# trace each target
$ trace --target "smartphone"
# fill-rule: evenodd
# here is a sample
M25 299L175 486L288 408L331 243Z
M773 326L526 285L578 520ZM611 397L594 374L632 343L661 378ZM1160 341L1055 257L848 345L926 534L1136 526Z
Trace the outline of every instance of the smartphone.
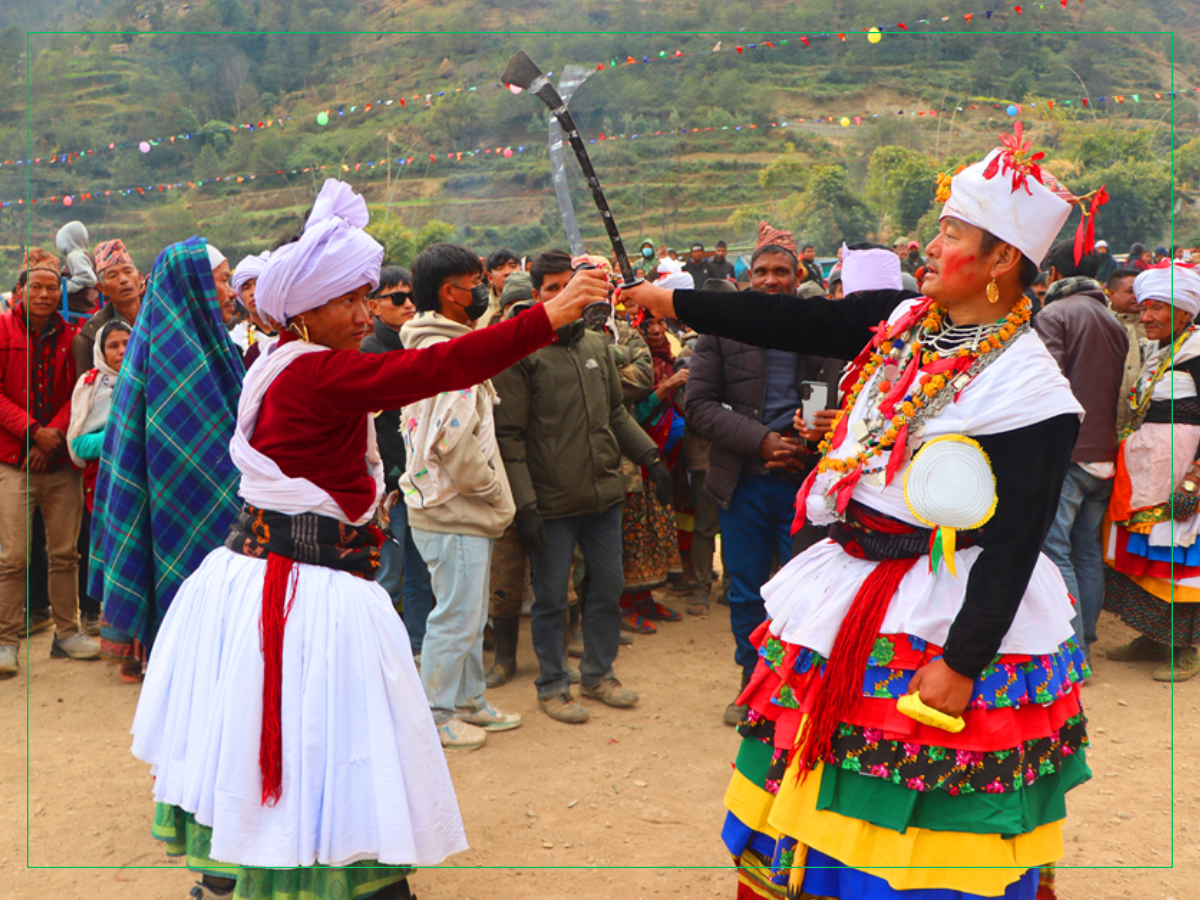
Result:
M802 414L806 425L810 428L815 428L815 413L827 409L829 397L829 387L825 382L803 381L801 387Z

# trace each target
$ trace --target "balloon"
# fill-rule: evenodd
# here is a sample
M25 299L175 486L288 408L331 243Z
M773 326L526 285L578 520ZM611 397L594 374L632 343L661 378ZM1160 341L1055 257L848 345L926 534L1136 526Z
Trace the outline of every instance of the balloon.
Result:
M880 30L876 27L871 27L868 32L868 39L870 43L875 44L879 43L881 41L882 37Z
M848 127L850 124L850 119L847 117L842 117L840 120L840 124L844 127Z
M151 145L145 141L139 142L139 150L143 153L150 153Z
M1008 116L1012 117L1018 115L1019 111L1019 106L1011 104L1007 108L1006 112Z
M64 196L63 201L63 206L68 206L72 205L73 201L73 197L69 196Z
M511 148L506 148L503 153L504 158L509 158L513 156L513 152Z
M329 121L329 117L327 112L323 111L317 114L316 120L319 125L323 126L327 125Z

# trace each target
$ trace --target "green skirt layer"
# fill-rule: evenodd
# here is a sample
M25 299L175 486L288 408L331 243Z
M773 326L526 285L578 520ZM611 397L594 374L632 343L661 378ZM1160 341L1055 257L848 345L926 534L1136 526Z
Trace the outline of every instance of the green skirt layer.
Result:
M405 878L415 870L409 866L386 866L370 861L361 861L345 867L332 867L321 865L284 869L253 868L218 862L210 858L212 830L196 821L193 815L176 806L157 803L152 831L154 837L166 843L168 856L185 856L188 869L201 874L237 880L233 900L353 900L368 897Z
M954 796L942 790L916 791L890 781L828 766L823 768L817 807L903 833L909 826L931 830L1000 835L1006 839L1031 832L1042 825L1066 818L1065 794L1092 777L1081 748L1073 755L1065 757L1059 770L1042 776L1018 790L999 793L976 792Z

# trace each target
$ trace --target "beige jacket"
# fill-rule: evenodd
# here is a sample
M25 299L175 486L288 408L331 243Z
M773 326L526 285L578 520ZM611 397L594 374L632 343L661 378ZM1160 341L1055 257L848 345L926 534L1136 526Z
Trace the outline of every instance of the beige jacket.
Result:
M507 474L497 444L494 411L498 398L490 380L468 390L443 393L403 408L400 425L407 451L407 467L398 484L407 505L409 526L427 531L499 538L514 518L516 510ZM469 333L471 329L433 312L418 313L401 331L401 341L407 350L427 347Z

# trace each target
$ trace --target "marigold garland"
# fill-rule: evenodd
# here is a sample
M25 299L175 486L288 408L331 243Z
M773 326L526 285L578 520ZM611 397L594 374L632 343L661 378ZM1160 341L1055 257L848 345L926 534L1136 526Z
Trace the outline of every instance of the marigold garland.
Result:
M946 312L929 300L913 309L890 328L880 326L868 350L872 351L862 364L857 378L833 422L833 429L819 444L821 456L817 468L818 473L829 471L844 473L862 469L871 459L890 449L918 412L945 391L960 392L966 385L956 385L957 375L967 373L980 357L1001 350L1031 317L1031 307L1027 298L1023 297L995 332L980 339L976 348L961 347L946 356L927 348L929 340L942 330ZM905 393L912 394L891 406L891 415L883 415L886 427L874 429L859 443L862 448L855 454L842 458L831 458L828 453L841 444L846 435L846 418L876 372L890 369L903 374L914 361L915 356L921 364ZM889 378L881 378L877 388L882 407L895 385ZM931 372L928 367L940 361L945 371ZM947 370L943 363L948 359L955 360Z

